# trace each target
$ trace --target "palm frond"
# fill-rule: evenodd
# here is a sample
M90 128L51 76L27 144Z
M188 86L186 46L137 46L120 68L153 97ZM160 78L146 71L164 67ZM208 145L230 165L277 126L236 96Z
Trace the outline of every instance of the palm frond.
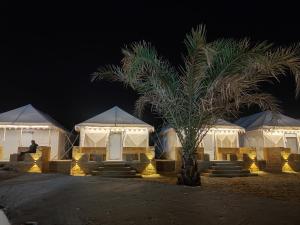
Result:
M183 152L188 155L193 154L208 131L218 118L225 118L236 117L243 108L256 105L263 110L279 111L278 103L274 97L262 90L262 83L270 81L274 78L278 81L287 74L294 75L296 83L296 96L300 91L300 66L299 45L293 45L289 47L275 47L272 43L266 42L253 43L247 38L239 40L229 39L219 39L208 43L206 36L206 29L205 25L200 25L187 34L184 41L186 52L183 58L183 64L176 67L172 66L166 59L158 55L157 50L148 42L136 42L122 49L123 58L120 66L107 66L99 68L93 75L93 80L100 80L104 79L121 82L126 86L133 88L140 95L135 106L137 115L141 116L146 106L150 106L152 111L162 117L168 124L174 128L183 147Z

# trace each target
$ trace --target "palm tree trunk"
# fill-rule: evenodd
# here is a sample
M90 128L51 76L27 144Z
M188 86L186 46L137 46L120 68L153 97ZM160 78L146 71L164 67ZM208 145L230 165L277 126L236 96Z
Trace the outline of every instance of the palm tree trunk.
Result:
M182 156L182 166L180 174L178 174L178 179L177 184L181 185L194 186L201 186L201 179L200 174L198 170L196 155L194 154L188 154Z

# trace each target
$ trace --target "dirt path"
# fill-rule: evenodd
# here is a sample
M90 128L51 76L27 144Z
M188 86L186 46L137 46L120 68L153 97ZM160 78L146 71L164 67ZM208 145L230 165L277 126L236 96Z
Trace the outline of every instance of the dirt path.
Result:
M300 203L284 201L238 193L225 192L221 189L205 187L199 188L193 188L136 179L114 179L95 177L77 177L49 174L39 174L33 175L29 174L3 181L0 185L0 202L8 207L13 224L20 224L25 221L37 221L42 225L62 225L135 224L151 225L158 224L177 224L229 224L233 225L238 224L278 224L300 224Z

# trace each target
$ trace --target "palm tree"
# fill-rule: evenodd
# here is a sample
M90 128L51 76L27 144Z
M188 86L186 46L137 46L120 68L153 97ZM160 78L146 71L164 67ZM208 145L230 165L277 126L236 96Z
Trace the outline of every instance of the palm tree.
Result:
M264 92L261 87L262 82L277 80L288 73L294 75L296 83L296 96L300 91L300 67L299 46L295 45L288 47L276 47L272 44L267 42L251 43L249 39L236 40L232 39L219 39L208 43L206 37L206 27L201 25L187 34L184 42L186 49L183 59L183 64L176 67L172 66L167 60L159 56L155 48L149 43L144 42L134 43L122 50L123 56L120 66L111 65L99 68L97 72L93 73L93 80L104 79L121 82L127 87L129 86L140 95L135 106L137 115L142 115L145 106L150 105L153 112L161 116L165 122L174 128L182 145L182 170L178 177L178 183L192 186L201 184L200 175L197 169L197 161L195 155L198 146L209 129L219 118L227 119L237 116L242 108L257 105L264 110L270 109L274 111L278 110L278 105L275 99L269 94Z

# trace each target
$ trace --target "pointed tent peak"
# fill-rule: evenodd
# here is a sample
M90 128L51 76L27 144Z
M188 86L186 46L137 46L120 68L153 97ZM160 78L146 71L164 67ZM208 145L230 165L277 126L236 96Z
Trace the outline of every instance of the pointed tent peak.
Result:
M120 126L122 127L127 126L131 127L135 126L142 127L146 127L152 130L155 129L150 125L139 119L128 113L122 109L117 106L115 106L110 109L107 110L102 113L95 116L75 126L75 127L82 126L99 126L103 127L108 126Z
M244 117L243 117L236 121L235 123L247 129L248 130L252 130L265 127L276 127L295 128L300 129L300 121L282 114L278 112L273 112L269 110L261 112L248 116Z
M226 127L230 128L228 127L232 128L245 130L244 129L244 128L236 124L235 124L223 119L218 119L215 124L214 127Z
M23 106L0 114L0 124L5 125L43 125L54 126L63 130L65 130L66 129L62 126L56 121L48 115L40 111L30 104Z

